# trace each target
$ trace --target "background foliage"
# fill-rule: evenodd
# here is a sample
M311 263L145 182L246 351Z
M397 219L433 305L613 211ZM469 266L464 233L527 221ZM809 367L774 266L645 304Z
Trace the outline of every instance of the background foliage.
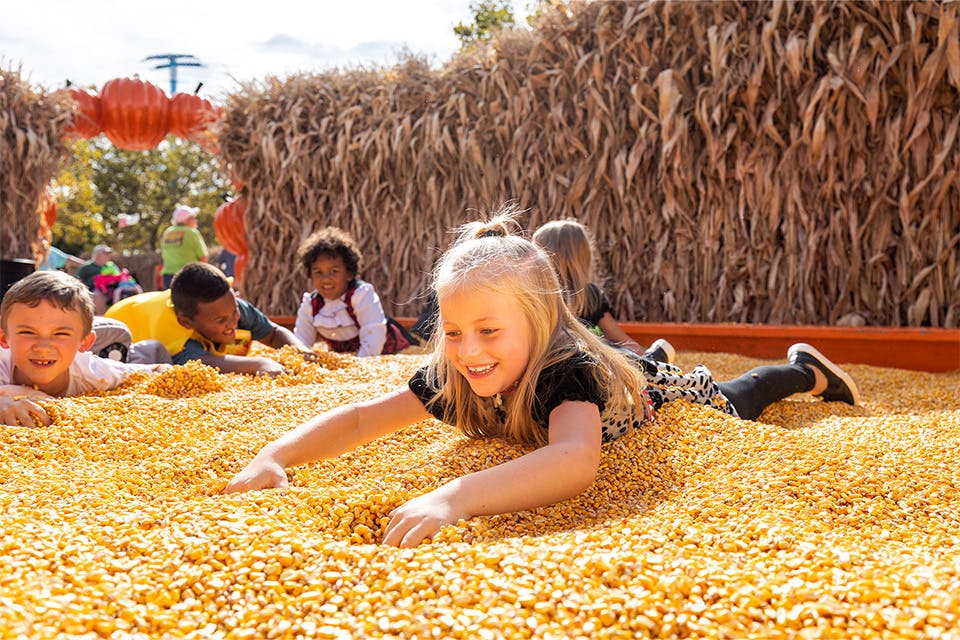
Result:
M76 255L89 252L93 245L102 242L121 252L149 251L158 250L161 233L171 222L171 214L178 203L200 207L199 229L209 244L217 243L213 231L213 215L223 200L222 195L232 192L229 183L219 169L215 158L195 144L170 136L155 149L141 152L118 149L102 136L89 140L79 140L72 144L72 156L61 171L55 183L59 206L58 221L53 230L53 245ZM123 225L121 214L132 217L138 221L131 225Z

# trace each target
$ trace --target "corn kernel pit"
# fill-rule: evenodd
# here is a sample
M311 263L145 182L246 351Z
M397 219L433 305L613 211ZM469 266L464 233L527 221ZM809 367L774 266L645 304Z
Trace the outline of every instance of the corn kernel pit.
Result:
M429 419L340 457L290 470L291 488L225 496L219 492L264 444L321 410L397 388L425 361L418 353L363 359L324 353L318 363L306 363L288 348L276 351L258 347L293 371L274 380L219 374L194 363L157 376L137 376L116 391L48 402L53 426L41 429L3 427L0 451L0 637L346 638L369 637L466 638L579 638L688 637L703 638L960 637L960 466L956 462L960 429L960 372L929 374L855 365L844 366L860 384L864 403L855 408L802 396L773 405L755 422L737 420L703 407L673 402L644 429L605 446L598 481L577 499L532 511L473 519L448 528L416 549L400 550L377 544L390 509L457 476L516 457L524 449L498 442L467 442L453 428ZM730 355L679 353L681 367L705 361L721 380L762 362Z

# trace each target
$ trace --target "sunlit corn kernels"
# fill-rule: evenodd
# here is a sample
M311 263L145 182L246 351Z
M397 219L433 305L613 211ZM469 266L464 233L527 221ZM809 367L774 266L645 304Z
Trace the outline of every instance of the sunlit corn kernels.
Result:
M426 360L421 354L362 359L327 353L311 364L288 348L277 352L258 347L257 354L275 357L291 372L273 379L224 374L195 363L157 376L138 376L116 391L44 403L55 424L46 429L4 428L0 457L1 637L343 638L374 637L468 638L803 637L956 637L960 620L960 465L956 465L956 442L960 434L960 373L931 375L850 365L866 400L859 409L802 396L771 406L757 423L736 420L712 410L678 402L664 408L653 423L604 447L598 478L585 494L557 505L519 513L478 517L444 528L429 542L408 551L378 545L393 508L456 477L509 460L526 450L499 442L467 442L451 427L427 420L340 457L290 470L291 488L223 497L221 488L262 446L320 411L396 389ZM704 360L721 380L755 365L756 361L730 356L680 354L683 367Z

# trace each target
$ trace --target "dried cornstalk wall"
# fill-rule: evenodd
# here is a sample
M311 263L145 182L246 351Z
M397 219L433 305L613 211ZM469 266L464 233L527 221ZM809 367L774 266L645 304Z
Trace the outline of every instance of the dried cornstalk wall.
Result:
M313 229L332 223L355 233L366 256L366 272L394 315L416 315L433 261L450 239L448 229L510 199L530 210L526 222L532 228L550 218L577 217L593 228L611 297L622 320L960 326L960 143L959 3L747 2L689 3L595 2L548 12L531 34L503 37L475 55L456 57L438 72L414 58L393 69L307 75L246 85L229 99L221 140L225 165L248 195L247 234L252 248L244 293L270 314L292 314L307 281L292 259L298 243ZM37 202L64 151L58 136L70 114L54 96L33 92L15 71L0 71L0 249L5 257L28 257L38 236Z
M62 130L72 117L69 105L62 96L35 90L21 75L21 71L0 69L0 259L36 259L41 232L39 208L44 189L56 172L60 161L68 151L61 139Z
M455 60L436 73L414 59L391 70L306 75L249 86L231 98L222 143L224 157L251 200L246 221L252 247L245 294L273 314L291 314L308 282L291 257L301 239L314 229L332 223L357 235L367 259L366 273L396 315L416 315L431 263L449 240L448 228L510 199L529 209L528 225L572 215L593 227L614 305L623 320L743 322L958 326L960 307L958 144L960 69L957 3L751 2L686 3L594 2L547 14L531 35L501 38L486 52Z

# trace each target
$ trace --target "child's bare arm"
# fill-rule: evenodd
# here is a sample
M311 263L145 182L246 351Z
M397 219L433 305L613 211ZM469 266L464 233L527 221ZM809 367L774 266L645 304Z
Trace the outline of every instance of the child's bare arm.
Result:
M615 343L639 354L643 353L644 349L626 333L615 318L608 312L603 315L597 324L606 339L611 342Z
M580 494L593 483L600 462L601 425L598 407L590 402L566 401L552 411L549 423L549 441L547 445L511 461L458 478L429 493L409 501L390 513L391 520L385 531L383 542L395 546L412 547L437 533L441 527L478 515L508 513L553 504Z
M396 430L430 417L417 397L408 389L402 389L370 401L349 405L325 412L263 447L254 459L228 483L224 493L242 492L257 489L288 486L285 469L318 460L334 457Z
M35 401L52 398L49 395L33 388L16 385L0 385L0 424L15 426L19 425L28 426L49 426L51 421L46 411Z
M274 360L265 357L226 355L220 356L207 353L199 357L200 362L218 369L223 373L262 374L275 376L286 371L282 365Z

